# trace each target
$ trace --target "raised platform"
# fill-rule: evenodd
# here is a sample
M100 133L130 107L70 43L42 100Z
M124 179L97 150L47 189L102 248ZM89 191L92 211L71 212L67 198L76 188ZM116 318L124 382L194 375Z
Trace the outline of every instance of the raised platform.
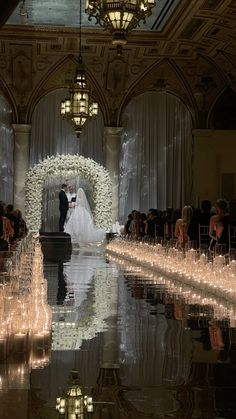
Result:
M41 242L43 239L44 241L51 240L62 241L60 240L66 241L64 240L68 241L69 240L70 242L70 235L66 233L62 232L46 232L40 231L40 238Z
M40 240L44 257L45 262L56 262L70 260L72 249L70 235L62 232L40 232ZM55 250L56 247L56 252Z

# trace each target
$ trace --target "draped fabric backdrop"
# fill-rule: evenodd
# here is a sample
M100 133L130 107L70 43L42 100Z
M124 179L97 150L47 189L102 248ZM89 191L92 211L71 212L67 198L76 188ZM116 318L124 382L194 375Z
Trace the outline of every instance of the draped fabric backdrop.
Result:
M67 121L61 118L60 109L61 100L68 96L68 91L65 89L60 89L52 92L43 97L35 107L32 118L30 154L30 167L41 161L48 156L59 154L74 154L78 153L95 160L99 163L103 164L104 160L103 145L103 136L104 126L101 112L96 119L92 119L87 122L79 139L76 136L73 126Z
M103 137L104 127L103 119L101 111L96 119L92 119L87 122L79 139L76 136L73 126L67 121L62 119L60 112L61 100L68 96L68 91L65 89L60 89L52 92L43 97L36 106L33 113L32 120L30 152L30 165L31 167L43 160L48 156L59 154L79 154L93 159L102 165L104 161ZM42 229L45 231L58 231L59 208L58 194L62 183L66 182L75 186L78 185L78 179L64 179L59 176L56 178L50 177L45 183L43 202Z
M120 219L124 222L128 213L135 209L145 212L150 208L165 209L169 206L180 208L185 204L191 202L192 186L192 164L193 152L191 115L182 101L173 95L166 92L147 92L133 99L127 106L123 114L122 123L123 129L120 166Z
M0 199L7 204L13 203L13 175L14 171L13 162L14 140L13 130L12 125L12 112L10 106L4 97L0 96L0 182L1 184Z

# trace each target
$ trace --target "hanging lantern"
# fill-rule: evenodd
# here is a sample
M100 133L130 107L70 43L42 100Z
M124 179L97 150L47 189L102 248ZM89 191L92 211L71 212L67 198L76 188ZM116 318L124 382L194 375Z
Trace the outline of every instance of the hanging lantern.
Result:
M81 42L82 35L81 22L82 11L81 8L81 0L80 1L80 8L79 41L79 61L75 76L74 81L72 85L69 90L70 97L65 99L61 103L61 116L71 122L75 129L78 138L82 131L84 125L87 120L91 118L96 118L98 111L98 103L93 101L90 95L90 91L87 87L86 78L85 68L82 60L81 49L82 51Z
M61 113L62 117L68 120L72 123L75 128L75 131L78 137L79 137L82 131L84 125L86 121L90 118L95 118L98 113L98 103L93 101L90 96L89 90L86 84L86 78L85 69L82 60L81 55L79 59L79 64L76 73L73 85L69 88L70 98L66 99L61 102Z

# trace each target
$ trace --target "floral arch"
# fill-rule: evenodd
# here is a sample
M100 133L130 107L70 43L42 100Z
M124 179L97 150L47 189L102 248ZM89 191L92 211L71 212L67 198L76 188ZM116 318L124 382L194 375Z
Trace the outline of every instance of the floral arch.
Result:
M71 175L79 175L87 179L91 183L93 194L94 209L93 213L95 225L98 227L108 229L112 224L112 184L107 170L93 160L92 159L77 155L58 155L49 157L37 164L28 171L26 179L26 222L30 230L39 230L41 226L42 206L43 189L45 180L50 176L56 177L60 174L66 178Z

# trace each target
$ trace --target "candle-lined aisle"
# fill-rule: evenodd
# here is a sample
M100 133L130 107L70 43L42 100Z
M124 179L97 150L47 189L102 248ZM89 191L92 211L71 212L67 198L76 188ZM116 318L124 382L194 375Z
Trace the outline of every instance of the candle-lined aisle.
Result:
M166 301L175 303L178 307L178 314L175 313L175 318L179 320L185 319L190 313L185 311L188 305L194 305L201 308L201 312L195 314L202 317L208 317L210 312L212 320L216 320L228 319L230 327L236 327L236 305L209 293L204 292L204 290L198 290L193 286L182 284L178 281L171 279L166 276L163 276L151 269L140 266L133 265L128 261L125 258L112 255L108 255L108 259L116 264L129 275L129 271L133 276L135 272L138 278L142 278L143 283L151 284L159 289L159 293L161 289ZM206 312L203 311L207 308Z
M41 248L37 235L31 233L20 242L19 242L10 260L8 272L0 275L0 359L12 362L12 358L17 356L23 360L20 366L16 364L19 375L24 374L25 368L36 368L41 367L47 364L49 360L51 333L51 310L47 303L47 283L43 275L43 260Z
M192 249L184 253L174 248L169 248L165 247L160 244L152 245L145 243L126 241L121 239L110 242L107 246L107 251L112 254L122 257L134 263L154 270L173 279L192 286L210 293L218 297L226 299L232 303L236 303L236 260L231 260L226 266L224 256L216 256L212 262L208 262L205 254L198 256L197 251Z

